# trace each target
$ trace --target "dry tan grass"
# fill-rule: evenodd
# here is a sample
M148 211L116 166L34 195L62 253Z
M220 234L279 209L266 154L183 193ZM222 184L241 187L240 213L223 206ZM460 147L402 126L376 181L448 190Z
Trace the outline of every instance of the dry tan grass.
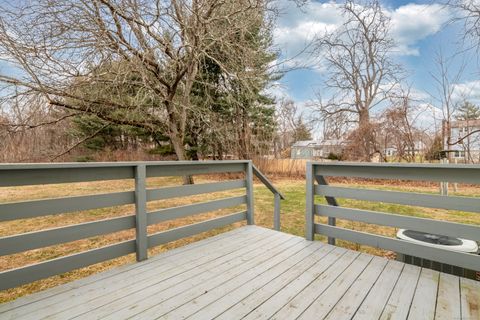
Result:
M273 175L278 177L301 178L305 178L305 171L307 160L303 159L276 159L258 158L253 161L256 167L262 172L269 175Z

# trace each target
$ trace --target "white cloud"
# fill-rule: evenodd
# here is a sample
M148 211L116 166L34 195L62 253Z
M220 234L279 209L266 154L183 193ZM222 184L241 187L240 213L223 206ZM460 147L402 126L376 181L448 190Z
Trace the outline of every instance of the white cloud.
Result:
M299 8L293 1L287 0L282 0L280 6L282 12L277 22L277 26L274 32L274 40L276 45L282 52L285 59L289 59L287 62L287 67L291 67L300 65L318 68L318 66L312 59L308 52L308 47L316 36L321 36L327 32L331 32L337 28L342 22L342 18L338 8L338 4L331 2L326 3L314 2L309 2L305 5Z
M391 28L392 36L396 41L398 48L398 53L404 55L419 55L419 49L415 46L419 41L439 32L444 24L450 19L450 12L443 6L439 4L422 5L418 4L408 4L388 12L391 18Z
M285 57L290 58L295 57L294 62L301 62L305 65L312 64L311 57L307 54L300 54L304 49L315 37L332 31L342 24L343 18L339 10L340 4L333 2L322 3L308 0L304 6L298 8L293 1L282 0L280 5L283 13L278 20L277 27L274 32L275 43L282 51ZM397 44L397 55L419 55L418 42L440 31L442 27L450 18L450 12L439 4L422 5L412 3L393 9L385 8L385 13L391 17L391 33Z
M480 104L480 80L472 80L474 81L469 81L452 85L453 90L452 91L452 99L454 102L458 102L466 100L476 104Z

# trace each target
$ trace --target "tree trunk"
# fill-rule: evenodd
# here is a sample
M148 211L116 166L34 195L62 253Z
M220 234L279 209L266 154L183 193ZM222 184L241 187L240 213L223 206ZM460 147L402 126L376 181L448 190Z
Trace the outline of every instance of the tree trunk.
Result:
M368 108L359 112L359 126L360 140L362 144L363 158L364 161L370 162L371 160L373 137L369 114Z
M170 138L172 144L175 152L179 161L186 160L185 151L183 140L177 136L174 136ZM192 176L188 175L187 176L183 176L183 184L186 185L190 184L194 184L194 181Z

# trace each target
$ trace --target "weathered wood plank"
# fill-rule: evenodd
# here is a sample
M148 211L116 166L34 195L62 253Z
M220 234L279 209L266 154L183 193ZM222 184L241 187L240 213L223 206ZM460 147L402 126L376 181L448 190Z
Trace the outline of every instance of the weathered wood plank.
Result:
M110 292L99 297L93 299L89 296L89 300L82 303L77 303L71 308L66 309L62 312L55 315L56 318L61 319L73 315L84 318L98 317L115 318L124 318L129 314L134 314L138 312L139 305L147 304L149 299L158 302L159 300L166 299L182 292L185 290L185 286L190 287L202 281L208 280L223 270L238 266L242 263L241 257L254 258L259 255L265 254L266 249L272 246L276 246L282 243L278 235L270 235L266 238L262 239L257 238L250 242L246 243L241 247L233 246L237 248L230 252L218 252L206 254L204 258L200 257L190 264L181 265L165 273L161 273L153 271L140 282L133 282L120 290L112 290L108 285L104 288ZM255 251L251 246L255 243L259 244L263 247Z
M186 291L176 296L156 305L145 312L139 313L131 319L143 319L155 317L170 317L173 315L166 316L172 311L177 309L186 303L198 297L215 288L221 284L237 277L241 277L250 273L269 268L284 260L289 256L305 247L305 240L293 236L284 246L270 250L262 256L242 264L236 268L217 275L212 279Z
M440 273L440 277L439 282L435 315L435 320L442 320L461 319L460 300L460 281L459 277L444 273Z
M281 290L284 290L291 293L300 291L301 289L295 290L295 288L303 288L312 281L319 276L332 264L340 258L347 250L337 247L330 251L323 257L322 252L331 246L324 246L322 250L317 253L321 257L317 260L316 255L313 255L303 262L298 264L287 272L281 275L261 288L257 290L241 301L237 301L235 305L224 312L215 319L220 320L240 319L256 309L266 301ZM280 305L283 303L278 299L274 300Z
M403 263L395 261L389 261L379 278L353 317L354 320L362 320L379 319L394 287L403 269L404 265Z
M421 268L328 245L254 226L248 226L153 257L143 262L125 266L29 297L0 306L0 319L38 319L46 317L50 319L80 318L85 319L163 318L220 319L288 319L292 318L309 319L404 319L408 317L412 319L446 319L462 317L478 318L478 306L480 302L480 288L477 282L444 274ZM434 281L428 277L428 273L437 274L438 296Z
M26 305L34 303L63 293L64 292L97 282L103 279L107 279L113 276L119 275L124 272L130 271L147 265L151 263L156 263L160 259L166 261L175 258L185 252L201 249L226 237L233 237L238 236L244 233L248 233L257 232L257 227L253 226L239 228L211 237L198 242L194 242L182 247L167 251L159 255L152 257L146 261L142 262L141 264L133 263L125 265L103 272L59 286L43 291L32 294L4 304L0 304L0 313L3 312ZM268 230L263 228L258 228L258 230Z
M9 186L37 185L46 184L84 182L106 180L113 180L130 179L134 178L134 172L133 168L135 164L131 163L123 166L95 167L81 166L71 166L57 167L50 165L43 167L32 167L25 169L15 168L3 170L0 169L0 187Z
M317 215L332 217L349 220L358 221L380 225L426 232L437 233L440 229L443 235L455 237L461 236L462 238L480 241L480 227L472 225L422 218L389 213L340 207L336 207L325 205L315 205Z
M394 164L390 163L347 163L336 162L334 163L314 163L315 169L315 175L357 177L387 179L414 180L460 182L478 184L478 175L479 165L455 165L449 164L445 165L439 164L414 164L398 163Z
M109 260L135 252L135 240L128 240L103 247L74 254L23 267L5 271L0 273L0 290L11 288L55 275L60 274L97 263Z
M371 264L373 256L362 254L330 285L315 301L296 319L321 319L325 317L355 281L365 270L367 266Z
M180 265L195 267L197 263L201 263L215 258L214 252L220 255L238 250L238 244L247 244L251 241L258 241L266 237L273 237L273 233L259 229L254 233L241 230L225 234L231 241L222 241L225 237L219 237L213 241L206 241L206 246L192 245L184 250L177 249L147 260L141 263L136 263L121 267L102 273L40 293L32 299L26 297L8 304L2 312L11 311L0 314L14 318L23 317L28 314L39 314L42 310L56 307L60 309L64 306L73 305L79 302L75 298L82 295L86 298L95 297L125 287L132 283L138 283L142 281L152 281L148 278L155 275L160 276L164 273L168 275ZM64 288L66 290L58 290Z
M132 275L131 279L120 278L112 284L104 282L95 287L89 292L81 294L76 293L71 302L67 301L60 306L54 305L42 310L48 313L50 317L57 319L62 319L75 316L90 317L86 315L89 311L93 310L95 317L111 314L114 310L123 308L126 305L131 305L135 300L135 296L141 296L143 300L151 293L156 296L161 293L164 296L164 289L172 287L188 279L192 281L203 268L207 268L207 270L212 270L220 269L221 264L231 261L236 262L241 254L250 254L249 250L238 247L235 243L225 248L219 248L214 252L210 251L199 255L197 259L188 263L174 262L165 269L170 269L160 273L158 267L147 271L143 271L140 275ZM254 242L262 244L274 243L278 240L278 236L267 233L267 237L253 237L252 241L244 242L245 247L250 247ZM42 313L37 311L31 319L32 320ZM154 286L156 290L152 289Z
M480 213L480 201L478 198L470 197L450 196L448 197L437 195L426 194L407 192L378 190L328 186L316 185L315 190L316 194L326 196L359 200L391 203L422 207L464 211Z
M480 282L464 278L460 278L461 307L462 319L480 319Z
M237 197L232 197L213 200L205 202L196 203L182 206L174 207L163 209L148 213L148 225L151 225L166 221L180 218L184 217L203 213L236 206L241 205L246 203L246 196L235 196Z
M387 264L388 261L384 258L375 256L367 267L338 301L333 308L328 314L325 319L338 320L344 319L346 320L351 319L377 280ZM316 315L322 319L322 315L328 313L328 308L321 308L325 312ZM318 300L322 305L325 301Z
M0 256L12 254L29 250L40 248L87 238L100 235L112 233L136 227L135 226L135 215L119 217L73 225L26 233L10 236L0 238Z
M359 256L358 252L349 251L339 259L317 278L310 283L305 287L301 288L299 293L294 291L294 293L282 290L271 298L263 305L261 307L260 313L254 312L248 315L245 319L254 319L258 317L263 319L267 318L278 319L295 319L319 296L334 282L341 273L355 261ZM277 298L282 303L276 304ZM283 304L284 304L282 308L278 308ZM274 315L271 318L270 314Z
M35 200L14 202L10 203L0 203L0 221L7 221L19 219L24 219L57 214L81 211L89 210L107 207L125 205L134 203L134 191L121 192L87 195L58 198Z
M188 319L212 319L238 302L264 286L271 283L280 277L290 273L297 268L303 269L306 264L307 267L325 255L333 249L333 246L327 246L320 242L314 242L281 263L265 271L252 279L247 279L243 276L227 283L225 283L197 299L192 300L189 304L182 306L182 308L188 308L188 314L192 314ZM208 304L209 300L205 299L207 295L218 297L214 302ZM193 314L195 309L195 304L204 305L208 305ZM246 280L248 280L239 286L239 283Z
M245 165L248 161L231 162L229 163L221 161L216 163L207 161L184 163L163 163L160 165L147 165L147 177L179 176L190 175L199 175L215 173L236 172L240 172L244 171Z
M434 270L428 269L423 268L421 272L410 309L408 316L408 319L423 319L425 320L434 319L435 314L436 300L439 278L439 272Z
M420 267L409 265L405 265L399 278L389 298L380 318L382 320L389 320L406 319L408 314L415 291L420 273L421 269Z
M169 199L179 197L183 197L201 194L217 192L246 187L246 180L233 180L229 181L225 181L209 183L203 183L190 185L186 185L170 187L166 187L155 189L147 189L147 201L151 201Z

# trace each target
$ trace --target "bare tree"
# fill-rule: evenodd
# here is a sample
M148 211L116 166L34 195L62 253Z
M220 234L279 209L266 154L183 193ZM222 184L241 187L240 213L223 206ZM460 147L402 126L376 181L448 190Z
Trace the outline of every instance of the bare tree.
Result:
M0 74L0 82L10 86L10 93L15 89L21 96L39 92L49 105L61 107L72 111L94 114L104 120L117 124L128 125L152 131L162 131L169 137L179 161L186 159L185 140L188 113L192 108L190 91L197 78L200 63L206 57L216 62L224 74L226 81L255 81L251 70L236 62L245 61L255 64L252 46L243 45L248 41L252 24L261 28L270 26L264 20L269 18L266 12L268 4L264 1L160 0L53 0L36 2L20 1L13 4L3 4L0 8L0 55L18 70L17 75ZM124 91L135 92L124 100ZM105 90L95 91L101 84Z
M278 156L288 151L293 143L300 140L309 140L312 138L311 133L312 129L307 121L306 121L303 113L298 111L298 107L291 99L282 99L277 107L276 114L277 132L275 138L274 146L275 156Z
M331 97L327 101L319 100L318 105L319 112L326 118L342 113L353 117L358 123L357 136L360 140L356 144L360 149L361 158L369 162L373 153L374 136L370 116L371 110L387 99L395 88L402 76L402 68L393 62L391 55L395 47L394 42L390 35L390 20L377 0L361 3L349 0L341 7L345 20L344 24L334 31L317 40L315 53L326 62L329 75L325 85L330 91Z
M379 150L384 150L389 147L393 147L396 152L396 157L398 161L404 160L408 162L415 162L422 154L416 151L431 143L427 140L428 134L417 125L418 119L421 114L421 111L412 98L410 88L399 90L399 94L394 97L390 98L390 107L383 112L380 118L381 120L380 131L377 135L377 141L380 145Z
M457 135L452 143L454 145L458 144L461 145L465 153L465 163L473 163L478 162L480 155L474 156L474 150L480 146L480 107L477 106L467 101L463 101L461 105L457 110L455 117L457 123L453 122L451 126L457 128Z
M435 55L436 68L435 72L431 72L431 76L435 84L436 92L431 93L432 98L436 104L440 105L442 113L442 137L443 149L447 151L447 156L450 160L450 147L454 144L452 140L451 123L460 102L455 96L456 84L461 82L466 64L463 60L459 65L455 59L459 56L445 57L441 49Z
M447 5L455 10L456 14L453 18L453 22L459 22L463 23L464 35L463 39L464 43L468 45L469 48L473 48L480 49L480 3L476 0L447 0Z
M34 96L22 97L12 100L0 101L0 162L27 162L50 161L52 154L59 154L73 143L72 138L69 134L69 121L74 114L65 112L54 108L47 108L41 99Z
M356 121L352 121L351 116L347 114L339 112L340 113L333 114L319 119L322 123L323 138L330 140L340 140L344 139L348 132L348 131L352 129L352 122L354 123Z

